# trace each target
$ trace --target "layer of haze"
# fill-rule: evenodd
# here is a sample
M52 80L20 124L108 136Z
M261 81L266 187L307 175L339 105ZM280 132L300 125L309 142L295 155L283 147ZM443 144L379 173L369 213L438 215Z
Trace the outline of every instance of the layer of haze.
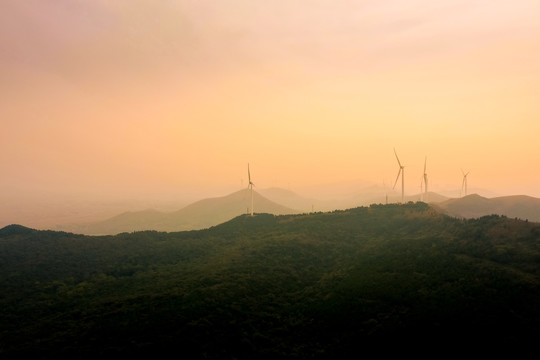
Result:
M349 181L392 187L399 168L393 151L394 147L405 167L405 193L419 193L425 156L431 191L460 191L463 171L469 171L468 190L485 189L497 194L525 194L540 197L540 21L540 2L533 0L466 0L446 1L420 0L314 0L284 1L242 0L215 1L207 0L1 0L0 23L0 200L5 207L17 203L21 213L23 205L51 196L64 201L79 199L122 201L120 199L171 200L171 207L207 196L220 196L247 186L247 162L257 188L283 187L303 194L321 184Z

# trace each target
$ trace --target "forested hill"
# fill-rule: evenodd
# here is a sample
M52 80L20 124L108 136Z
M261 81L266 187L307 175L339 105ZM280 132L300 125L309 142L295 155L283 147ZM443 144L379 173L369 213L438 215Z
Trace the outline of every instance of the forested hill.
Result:
M38 231L15 225L0 229L0 355L4 359L30 356L37 358L94 358L98 356L163 356L167 354L192 359L337 359L395 350L403 353L432 354L478 350L484 354L509 348L515 353L534 347L540 334L540 224L494 216L468 220L453 218L440 214L424 203L403 205L376 205L329 213L241 216L223 224L205 230L170 233L150 231L120 234L115 236L85 236L62 232Z

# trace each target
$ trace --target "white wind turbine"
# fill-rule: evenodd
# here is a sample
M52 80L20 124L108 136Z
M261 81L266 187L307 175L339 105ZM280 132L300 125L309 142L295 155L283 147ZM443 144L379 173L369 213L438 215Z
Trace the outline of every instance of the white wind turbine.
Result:
M459 195L463 196L463 190L466 197L467 193L467 176L469 173L470 172L465 173L462 169L463 177L462 183L461 194Z
M251 180L250 174L249 163L248 164L248 189L250 189L251 193L251 216L253 216L253 187L254 185L252 181Z
M404 200L404 167L400 162L394 147L394 152L400 168L397 175L396 180L394 184L393 189L394 189L401 174L402 186L402 193L401 197L402 201L401 200L402 204Z
M428 177L426 171L427 156L426 155L424 166L424 171L423 178L421 184L421 193L422 201L427 201L428 185Z

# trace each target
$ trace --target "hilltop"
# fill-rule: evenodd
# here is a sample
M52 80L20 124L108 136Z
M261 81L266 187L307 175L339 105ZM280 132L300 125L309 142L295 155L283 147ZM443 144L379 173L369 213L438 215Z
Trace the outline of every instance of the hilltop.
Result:
M398 349L401 354L418 354L440 348L447 352L479 351L483 354L510 349L514 355L533 347L540 333L540 225L493 215L471 220L451 218L424 203L409 204L375 205L325 213L277 216L269 214L243 215L204 230L176 232L145 231L108 236L87 236L61 232L33 230L15 225L0 230L0 334L1 341L0 354L4 359L32 356L43 358L94 358L98 356L161 356L180 352L191 359L329 359L355 357L374 351L381 355Z

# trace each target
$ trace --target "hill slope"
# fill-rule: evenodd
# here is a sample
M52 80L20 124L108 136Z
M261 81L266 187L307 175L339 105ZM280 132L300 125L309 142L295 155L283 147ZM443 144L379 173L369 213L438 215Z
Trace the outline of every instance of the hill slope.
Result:
M435 205L449 215L467 218L476 218L492 214L503 215L512 218L526 219L530 221L540 222L540 199L524 195L487 198L480 196L476 194L472 194L461 198L450 199Z
M66 227L62 230L91 235L112 235L124 232L142 231L146 230L167 231L198 230L222 223L247 212L251 205L251 194L249 190L245 189L226 196L200 200L177 211L171 212L161 212L154 210L149 210L134 212L127 212L106 220L78 226ZM271 201L254 191L254 206L255 212L268 213L277 215L297 213L297 211Z
M496 216L470 220L460 220L440 214L424 203L401 205L380 205L327 213L277 216L262 214L253 217L241 216L215 227L198 231L167 233L151 231L94 237L11 226L0 231L0 351L3 359L36 356L42 358L94 358L98 356L160 356L180 352L190 359L317 359L356 358L372 350L381 355L390 350L418 354L444 348L445 353L478 350L485 354L510 348L515 356L520 350L533 348L540 333L540 225Z

